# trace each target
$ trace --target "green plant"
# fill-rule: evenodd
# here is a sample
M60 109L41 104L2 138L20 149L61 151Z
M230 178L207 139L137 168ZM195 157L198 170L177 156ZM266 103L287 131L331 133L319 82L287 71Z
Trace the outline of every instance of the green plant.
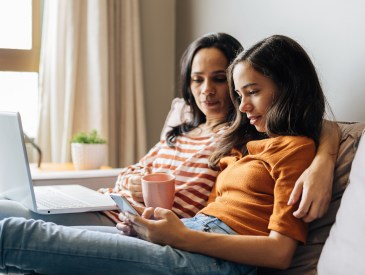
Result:
M106 140L100 137L96 129L94 129L89 133L81 132L74 135L71 141L71 143L94 144L105 144L106 142Z

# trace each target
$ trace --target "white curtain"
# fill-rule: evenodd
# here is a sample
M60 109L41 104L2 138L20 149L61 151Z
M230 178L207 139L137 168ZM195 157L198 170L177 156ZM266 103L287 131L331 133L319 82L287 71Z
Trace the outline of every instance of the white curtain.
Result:
M109 166L120 167L135 162L146 150L142 76L142 70L138 0L45 0L40 65L40 99L39 128L37 138L38 143L43 151L45 162L66 162L71 160L70 153L70 139L75 132L97 129L108 142L109 148Z

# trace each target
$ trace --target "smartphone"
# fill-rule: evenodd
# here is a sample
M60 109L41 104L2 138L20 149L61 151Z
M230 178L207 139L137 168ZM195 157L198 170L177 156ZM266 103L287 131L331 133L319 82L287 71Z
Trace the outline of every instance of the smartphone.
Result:
M110 194L110 197L114 200L118 207L120 211L125 212L131 213L131 214L140 216L140 215L136 210L125 197L121 196L117 194Z

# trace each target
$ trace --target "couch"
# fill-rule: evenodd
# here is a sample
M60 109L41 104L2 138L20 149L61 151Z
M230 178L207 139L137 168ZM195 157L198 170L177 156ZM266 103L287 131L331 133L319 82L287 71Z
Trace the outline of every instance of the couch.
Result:
M365 179L361 180L353 179L354 170L365 169L365 137L363 140L361 148L357 151L357 149L365 128L365 122L353 123L342 123L338 123L342 133L339 151L335 168L331 203L327 212L323 217L309 224L309 233L306 245L299 245L293 258L292 263L289 269L282 271L267 269L260 269L259 274L291 275L298 274L312 275L316 274L325 275L365 274L365 251L361 247L356 251L351 249L351 245L357 242L358 247L361 243L365 246L365 219L358 215L353 215L359 213L356 209L365 206L365 199L354 201L352 195L354 191L361 195L365 195ZM343 228L344 224L349 223L358 225L361 232L354 233L352 228ZM356 152L359 157L361 154L363 162L357 157L353 167L351 169ZM353 265L356 261L357 265Z
M311 275L318 274L322 275L341 274L365 274L365 226L365 215L361 216L360 212L365 206L365 138L364 138L359 151L357 149L365 127L365 122L338 122L342 134L334 174L332 198L328 211L323 217L309 224L309 232L306 245L299 245L292 261L290 268L286 270L277 270L260 268L258 274L289 275ZM165 134L169 127L176 125L189 118L189 109L185 106L184 101L180 98L175 98L172 103L171 109L167 117L161 136ZM357 155L353 169L351 166L357 151ZM354 174L360 174L361 170L364 170L362 178Z

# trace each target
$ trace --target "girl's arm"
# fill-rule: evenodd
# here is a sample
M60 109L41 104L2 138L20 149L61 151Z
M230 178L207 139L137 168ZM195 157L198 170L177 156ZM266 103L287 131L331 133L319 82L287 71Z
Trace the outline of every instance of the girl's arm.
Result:
M301 218L306 222L310 222L323 216L327 211L332 195L332 190L333 176L340 140L341 133L337 123L325 120L323 124L320 139L320 143L315 158L309 167L303 173L296 182L288 203L289 205L293 205L300 199L301 199L299 207L294 213L294 217Z
M128 221L133 227L140 237L146 240L163 245L169 245L176 248L192 252L199 253L218 258L239 263L283 269L288 268L297 245L297 241L272 230L269 236L258 236L228 235L204 232L188 229L178 218L174 213L169 210L158 208L154 210L150 208L145 211L143 216L147 217L153 214L156 220L150 220L128 214Z
M199 253L238 263L280 269L285 269L289 267L297 245L297 241L275 231L271 231L269 236L228 235L196 231L188 229L184 236L186 242L182 242L178 245L173 244L174 247L192 252Z

